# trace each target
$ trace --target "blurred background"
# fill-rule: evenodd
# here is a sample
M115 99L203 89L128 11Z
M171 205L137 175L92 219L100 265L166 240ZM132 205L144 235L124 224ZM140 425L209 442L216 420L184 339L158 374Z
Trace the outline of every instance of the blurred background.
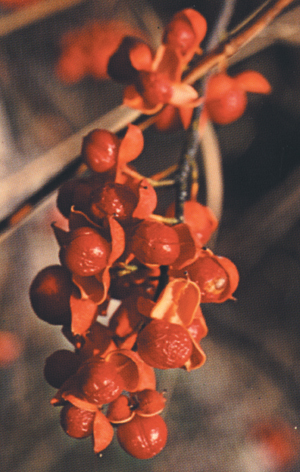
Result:
M18 341L18 357L0 365L0 468L2 472L134 471L169 472L295 472L300 470L299 450L300 438L300 342L300 213L299 160L300 138L300 4L297 0L268 28L240 52L230 64L229 74L249 69L262 73L271 83L273 91L269 96L249 94L249 103L245 113L236 123L212 128L199 156L201 175L200 201L211 205L220 218L220 226L212 247L216 254L228 257L237 265L241 278L235 301L202 306L210 332L202 344L208 359L203 368L191 373L176 371L158 372L158 389L166 389L167 405L163 415L168 425L169 434L167 446L157 457L143 462L129 457L113 442L100 458L94 455L90 439L77 441L66 436L59 424L59 412L49 404L55 390L43 380L44 359L57 349L70 347L57 327L48 325L35 316L29 302L28 289L37 272L46 266L58 263L58 248L49 224L60 219L55 204L57 184L71 177L77 168L82 138L91 129L102 127L116 132L138 117L137 113L119 107L122 101L122 86L107 79L99 70L62 67L59 61L72 33L99 21L122 21L123 26L149 40L155 48L160 43L162 28L177 10L194 7L208 19L208 45L224 0L203 0L192 3L182 0L106 0L38 0L27 5L10 5L0 2L0 143L0 330L16 334ZM183 131L161 134L151 127L145 131L145 149L135 163L140 171L148 176L178 161L184 141ZM229 30L262 4L261 0L226 2L234 8ZM160 191L158 211L163 211L172 199L172 193ZM18 224L19 208L24 214L34 204L35 209ZM102 57L100 45L95 57ZM215 162L213 170L207 162Z

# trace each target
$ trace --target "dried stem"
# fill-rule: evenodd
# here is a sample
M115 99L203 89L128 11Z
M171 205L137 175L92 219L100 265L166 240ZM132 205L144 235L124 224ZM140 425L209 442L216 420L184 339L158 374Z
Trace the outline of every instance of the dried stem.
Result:
M262 31L267 26L288 6L293 3L294 0L277 0L275 3L268 7L266 11L260 12L254 17L251 14L251 22L250 26L244 26L241 30L239 26L232 34L229 34L228 38L209 53L203 56L195 67L188 74L184 79L184 82L188 84L192 84L204 76L210 71L221 64L225 62Z
M187 138L183 154L176 177L176 185L175 210L175 216L179 222L183 222L183 217L184 203L190 196L192 192L194 198L198 193L198 168L196 160L196 156L199 149L199 141L198 124L202 108L201 106L194 109L192 121L187 133ZM191 189L189 188L190 182L189 183L191 177Z

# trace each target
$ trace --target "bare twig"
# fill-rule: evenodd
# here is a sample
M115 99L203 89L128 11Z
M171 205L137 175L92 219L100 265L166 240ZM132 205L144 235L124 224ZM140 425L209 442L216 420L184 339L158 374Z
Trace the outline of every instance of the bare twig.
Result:
M288 6L293 3L294 0L276 0L278 1L267 8L267 11L259 12L258 17L251 18L251 25L241 29L238 28L237 33L230 34L228 38L208 54L203 57L189 74L185 77L184 82L188 84L192 84L207 74L211 70L226 61L241 49L245 45L254 38L267 26Z

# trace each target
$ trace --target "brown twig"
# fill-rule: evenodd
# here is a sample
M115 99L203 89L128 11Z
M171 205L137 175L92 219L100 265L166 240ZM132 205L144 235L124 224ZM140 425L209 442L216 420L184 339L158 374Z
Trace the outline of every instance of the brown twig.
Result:
M288 6L293 3L294 0L278 0L266 9L266 11L259 11L255 17L251 16L251 20L250 27L247 23L242 29L238 28L213 50L208 54L203 56L195 67L188 74L184 79L184 82L188 84L192 84L206 75L210 71L221 64L225 62L262 31L266 27Z

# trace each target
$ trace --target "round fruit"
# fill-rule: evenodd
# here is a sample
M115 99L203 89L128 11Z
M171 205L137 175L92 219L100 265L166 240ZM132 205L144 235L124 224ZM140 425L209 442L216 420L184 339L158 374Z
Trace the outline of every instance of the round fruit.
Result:
M69 436L79 439L88 437L92 435L93 431L93 423L95 414L96 413L80 409L69 403L62 408L60 416L60 422L63 429Z
M164 224L152 221L144 221L139 224L133 235L131 250L140 262L144 264L149 264L168 265L173 263L179 255L180 251L180 247L178 235L174 229Z
M238 119L245 111L247 104L247 97L246 93L233 78L224 73L219 73L210 78L207 85L206 98L206 106L210 119L216 123L225 125Z
M127 453L136 458L141 459L148 459L153 457L159 453L165 446L167 439L167 428L163 419L158 415L150 417L143 417L136 415L131 421L120 425L117 430L117 437L121 446Z
M53 265L47 267L38 273L31 285L29 293L32 307L38 317L44 321L54 325L67 325L71 323L70 297L73 287L70 273L67 269L59 265Z
M176 15L174 19L167 25L163 39L163 42L175 49L179 49L183 55L192 47L195 41L195 34L190 23L187 18L183 15Z
M239 279L239 275L236 266L228 259L224 257L214 255L209 253L207 253L197 259L194 263L189 266L185 267L185 269L188 273L190 278L199 286L201 293L201 302L204 303L211 302L220 303L230 298L237 287Z
M82 152L82 156L84 161L89 168L95 172L101 173L112 169L116 165L117 161L118 153L120 142L116 135L104 129L96 129L91 132L83 139Z
M73 352L65 349L61 349L51 354L46 360L44 368L44 376L46 380L52 387L59 389L65 381L78 370L80 363L80 357Z
M138 408L137 413L141 416L153 416L159 413L164 409L166 400L163 395L163 393L150 389L146 389L137 393Z
M110 182L103 187L93 192L91 198L90 209L91 217L96 221L102 220L104 217L113 216L119 220L123 221L130 218L137 204L137 198L131 189L127 186L121 184Z
M124 383L122 378L112 363L105 361L101 358L94 357L81 366L77 373L79 381L80 388L86 400L91 403L101 405L109 403L117 398L121 394L124 387Z
M110 251L110 245L95 229L87 227L82 227L73 231L71 237L71 241L68 246L62 248L61 257L63 262L69 269L73 273L79 276L91 276L100 272L107 264L108 258Z
M128 397L125 395L120 395L117 399L111 402L108 407L107 413L106 415L109 421L113 423L118 423L127 422L133 415L134 414L130 407L130 403Z
M140 72L141 86L142 90L142 94L144 98L150 107L154 107L160 103L168 103L172 96L173 92L172 86L168 78L164 74L155 72Z
M187 330L179 325L162 320L153 320L139 333L137 340L138 352L141 358L149 365L155 368L165 369L172 368L182 367L191 356L193 345Z

